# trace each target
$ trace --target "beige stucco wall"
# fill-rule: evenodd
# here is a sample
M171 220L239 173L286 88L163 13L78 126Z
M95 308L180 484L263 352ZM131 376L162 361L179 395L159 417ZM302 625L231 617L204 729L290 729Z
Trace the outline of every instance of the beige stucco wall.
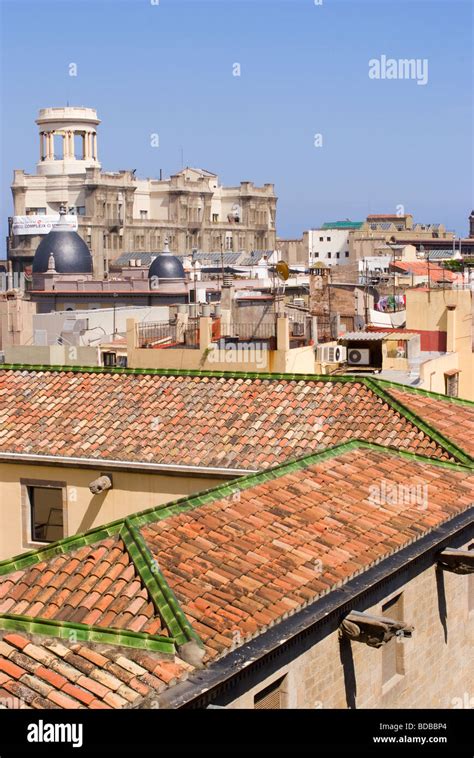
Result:
M454 708L474 697L472 672L468 663L472 658L474 611L469 611L468 594L469 577L446 572L442 573L446 603L446 641L439 608L436 570L432 566L375 605L358 609L381 615L383 604L393 596L403 591L403 620L415 627L413 638L401 642L404 674L398 675L385 686L382 682L382 651L357 642L350 643L356 687L355 703L357 708ZM253 708L254 695L286 674L286 707L320 709L347 708L344 668L341 661L338 633L334 631L323 638L312 647L269 676L262 669L261 680L242 695L228 704L229 708ZM443 602L441 592L440 607Z
M0 560L30 549L23 538L22 494L20 480L30 479L39 481L62 482L66 484L66 500L65 536L69 536L166 502L215 486L225 480L221 477L200 477L183 474L178 476L132 472L108 471L106 466L95 469L84 469L69 467L15 464L0 462ZM93 495L89 489L89 484L103 473L112 473L113 488L99 495Z
M286 351L275 351L272 371L277 373L314 374L315 360L315 353L314 346L309 345L300 348L296 348Z
M20 345L5 348L5 362L13 364L53 365L61 365L96 366L100 365L100 352L98 347L54 345L43 346L33 345Z
M458 353L459 383L459 397L466 399L474 400L474 385L473 378L474 362L472 348L473 341L472 310L472 291L465 289L441 289L437 290L408 290L406 294L407 298L407 329L434 330L447 332L448 351L454 351ZM448 308L455 308L448 317ZM448 327L448 318L450 322Z
M448 353L437 358L427 361L420 366L420 379L419 388L443 394L446 394L445 377L445 373L452 370L457 370L459 366L459 358L458 353ZM462 397L461 392L458 396Z
M237 361L238 354L231 350L215 350L212 354L196 349L175 349L163 350L141 349L128 349L128 367L136 368L198 370L213 371L291 373L305 374L314 372L314 348L310 346L284 351L258 351L254 353L247 353L248 359Z

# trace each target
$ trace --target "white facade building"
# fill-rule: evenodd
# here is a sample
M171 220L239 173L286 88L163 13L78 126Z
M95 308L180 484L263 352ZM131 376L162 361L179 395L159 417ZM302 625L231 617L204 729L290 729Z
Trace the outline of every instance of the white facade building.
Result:
M308 262L311 267L322 262L328 267L332 267L349 262L349 229L323 228L308 230L308 252L309 258Z

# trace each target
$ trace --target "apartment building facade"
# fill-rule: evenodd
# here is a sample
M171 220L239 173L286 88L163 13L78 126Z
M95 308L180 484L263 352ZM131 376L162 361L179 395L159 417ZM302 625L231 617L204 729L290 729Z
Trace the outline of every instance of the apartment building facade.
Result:
M182 254L197 248L203 251L273 250L275 246L276 198L273 183L258 187L246 180L234 187L222 187L217 174L201 169L185 168L168 178L137 178L134 171L126 170L111 172L102 171L98 158L97 128L100 122L94 109L82 107L41 108L37 122L40 140L40 158L34 175L16 169L11 187L13 196L13 216L9 221L7 252L14 271L28 270L45 230L45 215L55 220L62 204L77 218L77 231L92 250L95 276L101 277L108 272L109 262L125 251L151 252L162 250L166 237L172 249Z
M292 264L315 266L322 263L329 268L374 256L390 254L390 245L397 247L412 245L418 250L453 249L453 257L455 253L455 235L442 224L426 224L414 222L412 214L371 214L363 221L351 221L347 219L342 221L326 222L319 227L305 231L300 239L277 239L277 248L281 251L283 259Z

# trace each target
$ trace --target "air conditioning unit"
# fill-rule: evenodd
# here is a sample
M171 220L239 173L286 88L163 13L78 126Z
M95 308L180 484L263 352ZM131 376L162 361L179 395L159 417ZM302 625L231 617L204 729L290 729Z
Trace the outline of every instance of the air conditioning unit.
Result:
M303 322L294 322L292 326L292 332L293 336L304 336L305 332L305 326Z
M350 348L347 352L347 360L348 364L353 365L370 365L370 350L365 348L364 349L354 348Z
M304 298L300 298L294 297L293 300L293 305L296 307L304 307L305 303Z
M317 358L319 362L324 363L342 363L346 361L346 354L347 352L346 347L337 345L335 346L327 346L323 345L318 347L317 354Z

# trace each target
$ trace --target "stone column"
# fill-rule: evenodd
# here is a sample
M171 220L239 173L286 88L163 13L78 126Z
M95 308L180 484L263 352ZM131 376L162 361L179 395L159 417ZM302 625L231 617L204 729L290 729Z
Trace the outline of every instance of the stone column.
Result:
M68 158L72 159L73 157L74 159L74 149L73 136L73 132L69 131L66 134L68 150Z
M42 161L44 156L44 133L42 132L40 132L40 161Z
M51 160L53 159L53 133L51 132L47 132L46 135L46 159Z
M97 150L97 135L94 131L93 136L93 156L94 160L98 161Z

